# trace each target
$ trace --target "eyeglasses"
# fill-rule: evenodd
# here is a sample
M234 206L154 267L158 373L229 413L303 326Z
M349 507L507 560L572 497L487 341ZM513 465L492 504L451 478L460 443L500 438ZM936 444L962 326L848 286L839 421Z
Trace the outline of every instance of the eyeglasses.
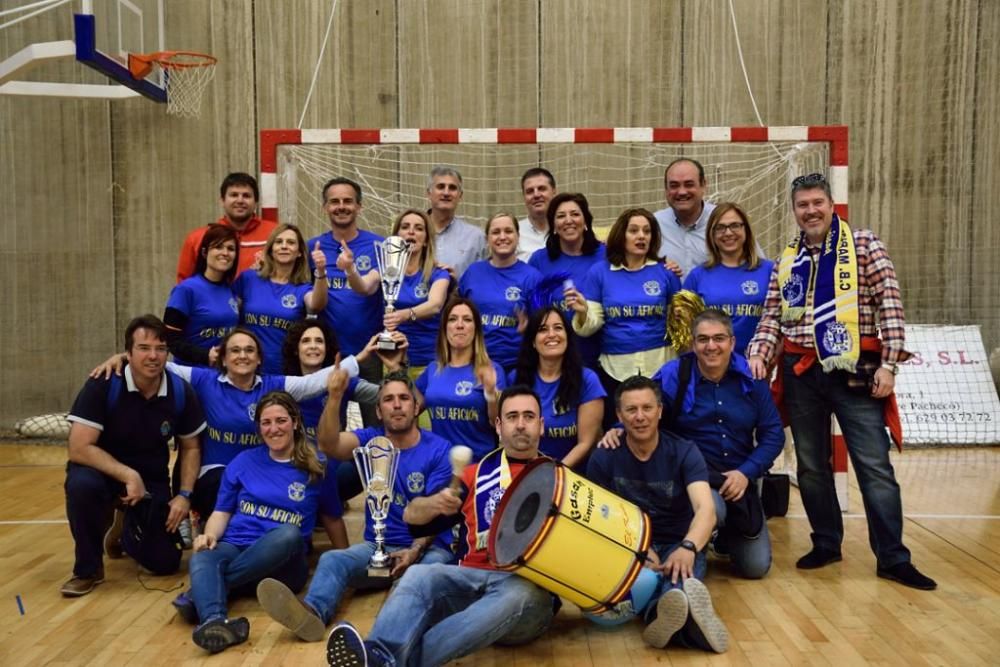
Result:
M694 340L695 344L702 346L709 344L709 342L713 342L717 345L723 345L733 337L727 334L718 334L713 336L696 336Z
M813 173L798 177L793 180L791 185L793 190L800 189L804 189L827 185L827 179L822 173Z
M734 222L727 224L717 224L713 229L713 233L717 235L722 235L728 232L737 232L743 229L745 226L745 222Z
M228 347L226 350L227 353L236 356L240 356L244 354L250 356L257 352L257 348L253 346L248 346L246 347Z

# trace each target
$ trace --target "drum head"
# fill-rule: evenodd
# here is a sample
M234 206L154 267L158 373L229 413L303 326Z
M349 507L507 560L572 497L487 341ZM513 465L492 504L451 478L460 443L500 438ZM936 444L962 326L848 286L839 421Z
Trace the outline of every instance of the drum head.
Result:
M557 464L550 460L529 464L514 481L505 494L496 515L491 523L490 558L499 567L510 566L523 556L542 529L553 503L553 494L556 483Z

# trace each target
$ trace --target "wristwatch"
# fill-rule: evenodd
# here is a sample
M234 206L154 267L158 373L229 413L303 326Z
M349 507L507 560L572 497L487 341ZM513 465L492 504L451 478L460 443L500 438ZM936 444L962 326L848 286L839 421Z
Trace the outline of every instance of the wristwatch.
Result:
M686 549L696 554L697 554L698 550L695 544L690 540L683 540L680 544L680 548Z
M897 363L892 363L886 362L882 364L881 368L887 370L894 375L897 375L899 371L899 367Z
M192 491L182 489L178 491L177 495L186 499L190 500L192 495Z
M414 308L410 308L409 320L414 323L417 319L417 317Z

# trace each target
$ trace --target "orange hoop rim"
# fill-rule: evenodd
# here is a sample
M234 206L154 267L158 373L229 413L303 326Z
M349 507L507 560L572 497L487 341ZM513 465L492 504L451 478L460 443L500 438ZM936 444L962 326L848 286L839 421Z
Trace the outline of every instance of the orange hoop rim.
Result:
M128 58L128 68L133 77L139 79L145 78L150 72L154 64L165 70L215 66L217 58L209 54L199 52L179 50L181 51L164 51L145 54L137 54L129 53ZM173 57L182 56L191 58L200 59L192 62L174 62Z

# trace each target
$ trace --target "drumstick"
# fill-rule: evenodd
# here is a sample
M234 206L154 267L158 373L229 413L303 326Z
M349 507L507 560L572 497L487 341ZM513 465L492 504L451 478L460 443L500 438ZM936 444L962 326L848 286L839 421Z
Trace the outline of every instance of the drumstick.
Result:
M457 496L461 490L461 483L462 474L466 466L470 463L473 453L470 447L462 445L456 445L451 448L449 455L453 476L449 487Z

